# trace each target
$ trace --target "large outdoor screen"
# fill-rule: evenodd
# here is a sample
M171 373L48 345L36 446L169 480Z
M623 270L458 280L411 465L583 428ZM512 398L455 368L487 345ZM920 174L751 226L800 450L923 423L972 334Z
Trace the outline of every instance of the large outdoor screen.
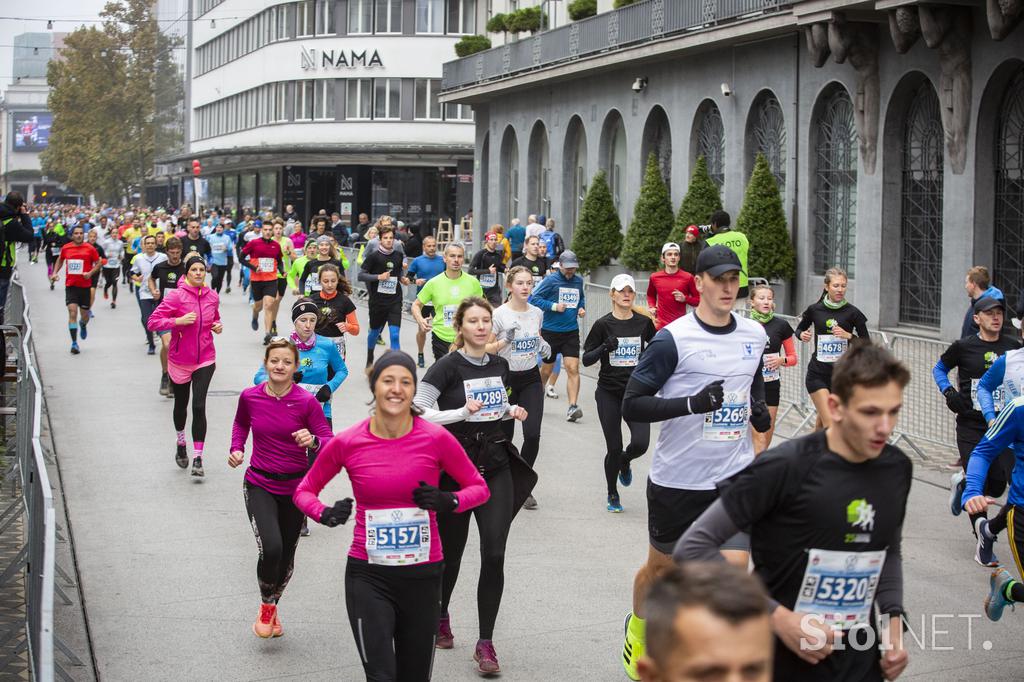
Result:
M52 121L52 114L48 112L12 112L14 132L13 136L14 142L13 147L14 151L35 151L44 149L48 146L48 142Z

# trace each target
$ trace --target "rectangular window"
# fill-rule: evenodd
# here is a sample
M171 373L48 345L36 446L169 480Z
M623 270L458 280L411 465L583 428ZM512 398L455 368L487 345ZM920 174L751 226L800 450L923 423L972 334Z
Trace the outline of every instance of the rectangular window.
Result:
M334 80L315 80L314 97L314 118L318 120L333 120L335 116Z
M346 118L351 120L370 119L372 115L372 93L373 81L369 79L349 79L347 85Z
M443 34L444 30L444 14L445 4L444 0L416 0L416 33L425 34Z
M289 105L291 102L287 95L287 83L283 82L275 83L276 89L276 120L280 122L284 122L288 121L290 116Z
M448 19L447 32L450 34L476 34L476 0L448 0Z
M376 24L375 29L377 34L400 34L402 31L402 0L376 0Z
M304 0L296 4L297 30L297 37L311 36L315 34L315 4L314 0Z
M348 0L348 34L367 34L372 33L373 5L373 0Z
M401 79L381 79L374 79L374 105L373 118L379 120L400 119L400 103Z
M415 79L415 107L414 118L421 120L441 120L441 109L438 100L437 92L440 87L440 79Z
M314 81L300 81L296 83L297 90L296 95L296 109L295 120L313 120Z
M334 16L334 0L316 0L316 35L330 35L335 33Z
M451 121L473 121L473 113L470 105L454 104L445 104L445 119Z

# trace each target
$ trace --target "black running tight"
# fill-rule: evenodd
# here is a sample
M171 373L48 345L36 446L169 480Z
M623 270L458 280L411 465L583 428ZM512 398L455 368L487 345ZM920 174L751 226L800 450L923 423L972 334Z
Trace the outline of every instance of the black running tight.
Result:
M208 391L215 369L215 363L193 371L190 382L179 384L171 380L171 386L174 399L173 412L174 427L176 431L183 431L186 425L188 408L191 391L192 403L192 434L193 442L204 443L207 430L206 407L206 399Z
M523 372L511 372L509 378L509 402L527 410L527 419L522 423L523 441L520 451L521 457L533 468L538 457L544 398L544 387L537 368ZM513 439L516 420L509 419L502 422L502 426L509 441Z
M475 515L480 538L481 566L477 592L479 628L479 639L491 640L504 587L504 560L506 543L513 516L513 487L510 469L506 468L488 476L486 480L490 491L490 498L485 504L464 513L437 513L438 529L445 555L445 563L442 584L442 613L447 614L451 597L458 579L462 558L468 538L470 517Z
M112 289L112 300L116 303L118 290L118 281L120 274L119 268L103 268L102 272L104 280L103 293L107 296L108 290Z
M618 494L616 480L618 474L626 469L631 461L643 455L648 448L650 440L650 423L626 422L630 432L630 445L623 450L623 443L621 425L623 421L621 407L624 394L610 391L598 385L595 394L599 419L606 443L607 452L604 461L604 466L608 495Z
M370 564L366 561L349 557L345 574L345 599L351 627L367 682L429 682L431 675L435 642L439 620L442 564L438 562L407 566L384 566Z
M227 271L225 266L213 264L211 267L211 288L220 293L223 286L224 278ZM230 277L227 282L230 284Z
M247 513L254 532L258 548L257 577L263 603L277 604L292 574L295 553L304 517L303 513L293 504L291 495L280 495L271 493L246 481L242 487Z

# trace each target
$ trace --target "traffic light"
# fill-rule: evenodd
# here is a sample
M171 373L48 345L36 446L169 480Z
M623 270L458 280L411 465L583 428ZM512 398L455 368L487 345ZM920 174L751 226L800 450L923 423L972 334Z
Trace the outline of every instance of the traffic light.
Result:
M197 177L201 174L202 170L200 162L198 159L192 161L192 169L193 175Z

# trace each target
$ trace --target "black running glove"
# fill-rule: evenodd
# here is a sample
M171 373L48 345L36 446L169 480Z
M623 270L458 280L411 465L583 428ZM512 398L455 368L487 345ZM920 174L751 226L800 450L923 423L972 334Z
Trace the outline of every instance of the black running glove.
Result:
M619 343L619 339L615 336L611 336L606 339L603 344L604 350L609 353L614 353L618 347Z
M771 428L771 416L765 401L755 400L751 402L750 411L750 423L758 433L765 433Z
M959 415L967 413L973 409L973 404L969 403L954 386L949 386L943 393L948 408L955 414Z
M450 512L455 510L457 506L457 499L454 493L447 491L443 491L434 486L431 486L422 481L419 481L419 487L413 490L412 494L415 504L422 509L433 510L439 512Z
M723 380L720 379L708 384L699 392L689 397L690 414L699 414L713 412L722 406L724 399Z
M315 396L318 402L325 403L329 401L331 397L332 392L330 388L327 384L323 384L317 392Z
M343 524L348 520L352 512L354 502L352 498L347 498L335 502L332 507L325 508L321 514L320 519L320 523L328 527L334 527L338 525Z
M301 383L302 381L303 376L303 372L299 371L293 373L293 382L296 383Z

